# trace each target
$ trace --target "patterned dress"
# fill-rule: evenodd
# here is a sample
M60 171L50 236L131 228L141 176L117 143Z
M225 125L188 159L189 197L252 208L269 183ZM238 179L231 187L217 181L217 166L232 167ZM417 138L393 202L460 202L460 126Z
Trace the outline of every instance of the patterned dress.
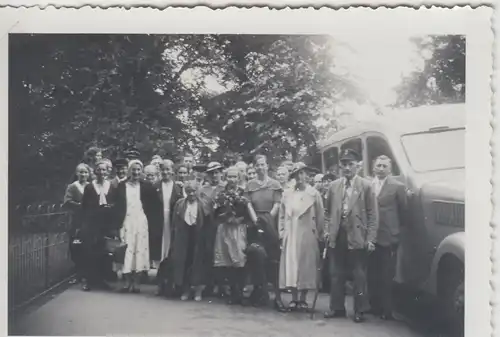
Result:
M246 228L246 223L248 220L248 212L247 208L248 200L243 197L244 191L239 188L234 191L226 190L219 194L215 201L216 205L215 214L218 225L215 239L214 258L214 267L234 267L241 268L245 266L246 260L246 256L245 252L247 241L246 237L247 233Z
M143 207L140 196L140 184L126 183L126 203L127 207L125 219L122 227L120 231L121 240L128 245L126 250L124 263L122 269L122 273L126 274L134 271L139 272L149 270L150 266L149 251L149 243L148 222Z

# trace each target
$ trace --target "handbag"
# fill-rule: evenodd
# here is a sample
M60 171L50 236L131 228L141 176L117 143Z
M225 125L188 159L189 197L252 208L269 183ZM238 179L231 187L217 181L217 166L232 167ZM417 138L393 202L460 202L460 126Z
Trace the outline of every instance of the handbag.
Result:
M105 244L106 250L108 253L112 258L114 262L122 264L124 263L125 255L127 248L127 244L122 242L120 239L116 238L105 237Z

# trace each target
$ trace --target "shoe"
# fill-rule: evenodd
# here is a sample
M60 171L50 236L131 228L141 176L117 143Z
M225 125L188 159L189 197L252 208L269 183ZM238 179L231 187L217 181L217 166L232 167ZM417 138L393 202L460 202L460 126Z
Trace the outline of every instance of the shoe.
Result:
M394 320L394 316L393 315L389 313L390 314L384 314L380 315L380 318L383 320L390 321Z
M303 301L299 301L297 305L297 310L303 312L307 312L309 311L309 307L307 303L308 302Z
M346 311L344 310L332 310L324 313L324 318L328 319L333 318L343 318L347 317L346 315Z
M195 301L197 302L201 302L202 300L202 296L200 295L196 295L194 298Z
M289 311L288 308L286 308L281 300L274 300L273 303L274 309L278 311L279 312L284 313Z
M123 286L123 287L119 289L119 293L129 293L131 290L132 289L128 286Z
M189 294L186 293L181 296L181 301L187 301L189 298Z
M382 310L375 309L371 309L366 312L368 314L370 314L376 316L381 316L383 312Z
M91 290L90 286L86 283L83 283L82 288L82 290L87 292Z
M299 311L298 310L299 302L297 301L291 301L288 306L288 308L287 308L289 312Z
M356 312L354 316L353 320L355 323L359 323L364 322L365 319L363 313L359 312Z

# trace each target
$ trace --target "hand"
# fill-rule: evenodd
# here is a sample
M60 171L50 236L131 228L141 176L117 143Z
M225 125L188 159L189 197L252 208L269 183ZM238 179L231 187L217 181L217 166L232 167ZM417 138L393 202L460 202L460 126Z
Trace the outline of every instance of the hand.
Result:
M375 249L375 244L372 242L368 242L367 245L367 249L369 253L373 252Z
M183 186L184 188L184 182L180 181L176 181L176 184L182 188Z
M327 242L329 239L329 233L327 232L325 232L323 236L324 237L324 241Z

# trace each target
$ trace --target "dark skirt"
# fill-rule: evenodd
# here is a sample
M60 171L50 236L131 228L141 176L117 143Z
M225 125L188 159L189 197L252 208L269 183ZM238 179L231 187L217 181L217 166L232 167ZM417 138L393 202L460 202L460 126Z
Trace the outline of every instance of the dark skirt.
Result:
M195 254L195 250L197 239L197 230L196 226L188 226L188 235L187 248L185 264L184 273L184 285L182 286L189 287L192 283L193 267Z

